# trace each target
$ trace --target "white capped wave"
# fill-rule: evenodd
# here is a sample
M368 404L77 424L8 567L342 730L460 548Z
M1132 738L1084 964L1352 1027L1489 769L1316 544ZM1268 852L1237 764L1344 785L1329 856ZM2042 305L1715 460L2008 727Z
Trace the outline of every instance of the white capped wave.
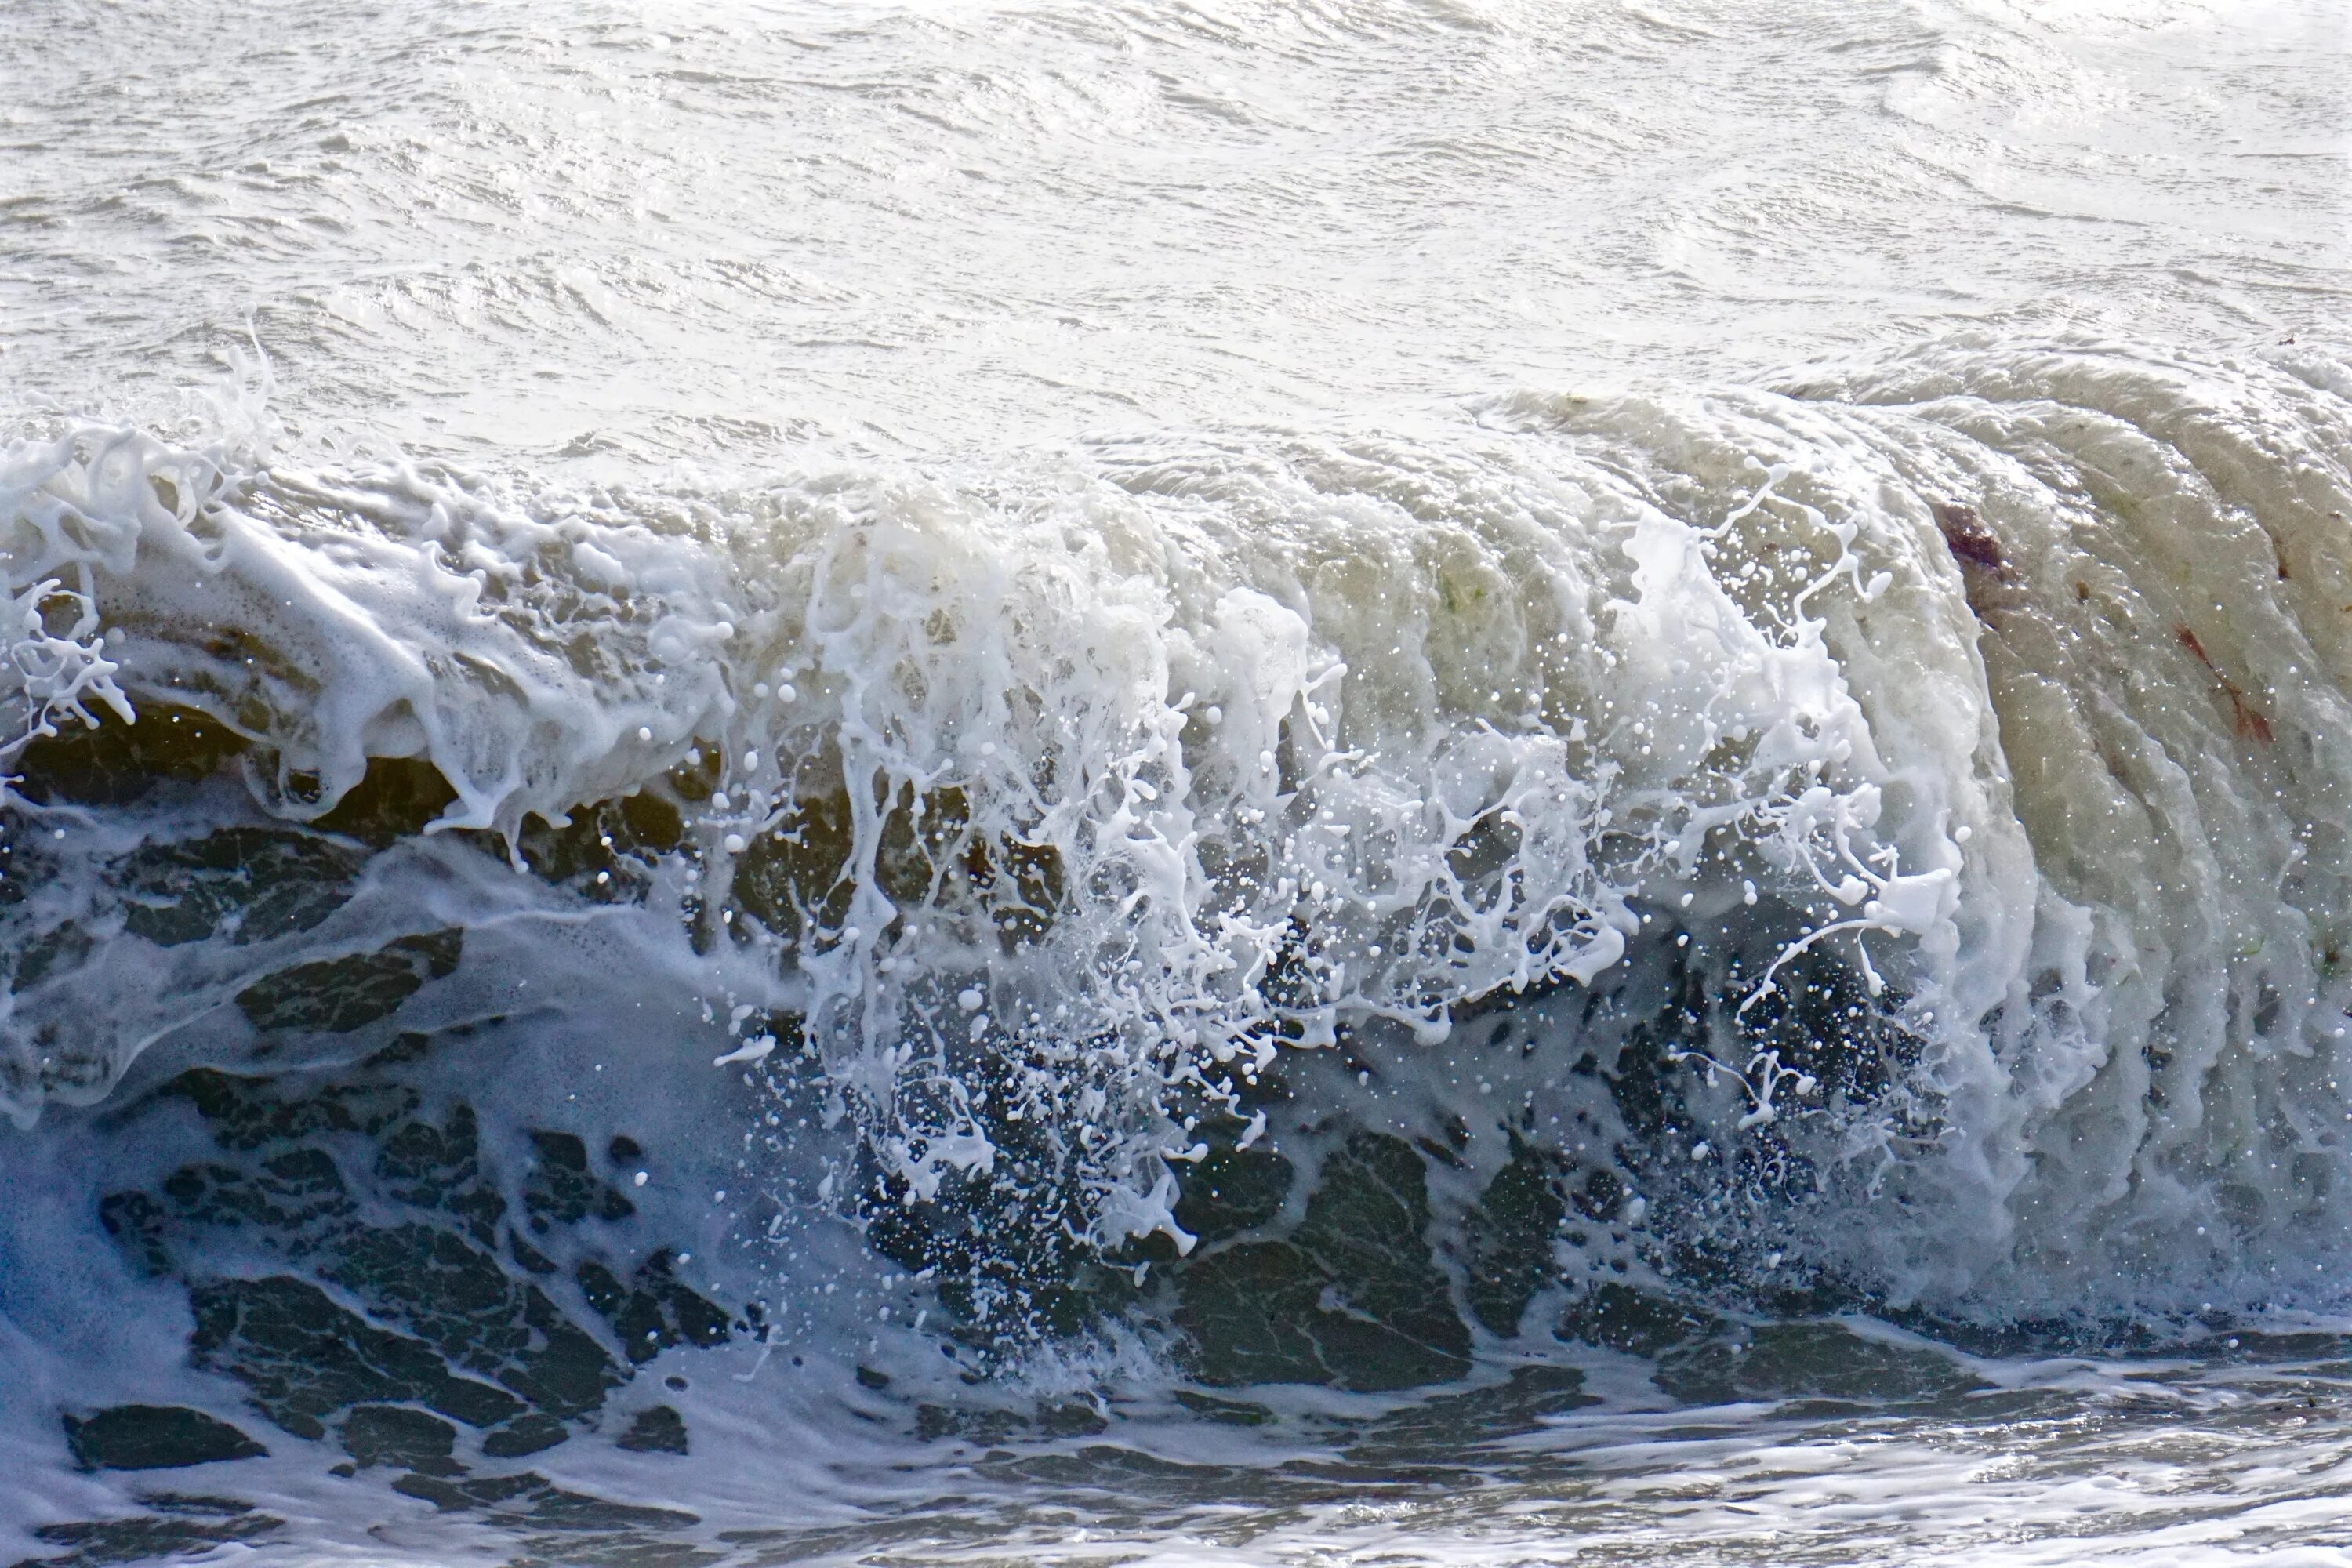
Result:
M2347 414L2324 357L2211 364L2099 347L1960 345L1779 392L1506 397L1403 430L1098 445L971 470L830 469L751 488L563 491L393 462L319 472L95 426L19 441L9 452L10 593L70 595L76 626L30 637L17 667L45 670L62 640L124 704L167 703L236 731L259 809L315 819L384 757L428 760L455 794L431 829L491 828L515 854L526 823L649 786L683 808L687 839L652 897L674 940L770 977L731 992L730 1068L761 1069L782 1009L860 1128L895 1202L992 1166L1007 1122L1026 1122L1087 1199L1095 1243L1166 1229L1194 1117L1235 1106L1282 1053L1346 1044L1485 1127L1495 1110L1437 1081L1455 1012L1492 997L1588 986L1648 942L1727 959L1675 1060L1738 1084L1713 1147L1764 1131L1853 1174L1859 1205L1811 1243L1896 1295L1964 1298L2017 1266L2057 1292L2209 1236L2208 1271L2319 1246L2345 1113L2332 1077L2347 994L2341 960ZM11 1004L10 1108L100 1092L167 1024L59 1029L104 998L93 969ZM1759 1033L1749 1017L1807 955L1853 973L1912 1045L1870 1095L1822 1094L1829 1039ZM91 870L60 879L93 931L117 919ZM86 863L175 826L107 821ZM1560 1079L1538 1062L1517 1096L1530 1116ZM59 707L30 684L15 694L29 729ZM53 890L20 918L54 928L68 894ZM1888 1227L1874 1205L1935 1215Z

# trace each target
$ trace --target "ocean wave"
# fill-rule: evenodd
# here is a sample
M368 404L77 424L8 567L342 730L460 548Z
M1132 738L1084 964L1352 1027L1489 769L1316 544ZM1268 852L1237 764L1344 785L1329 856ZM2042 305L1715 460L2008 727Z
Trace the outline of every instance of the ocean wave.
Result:
M384 952L442 930L500 929L503 975L530 973L532 930L597 929L608 962L708 995L725 1039L676 1067L814 1098L861 1141L807 1176L825 1204L918 1228L1011 1184L1049 1193L1065 1237L982 1294L1017 1318L1041 1268L1195 1239L1176 1216L1188 1172L1261 1138L1313 1163L1336 1123L1454 1134L1474 1171L1542 1145L1571 1185L1607 1171L1620 1240L1669 1270L1729 1237L1895 1300L2144 1292L2333 1254L2320 1205L2342 1160L2343 872L2348 416L2339 362L2314 350L2206 363L2122 345L1958 342L1761 389L1499 396L1396 429L1114 441L934 471L843 467L758 483L568 489L394 460L299 466L267 450L65 424L12 443L4 470L10 591L27 621L15 657L7 1095L13 1114L101 1096L159 1039L230 1061L320 1026L250 999L308 965L382 959L419 998L487 995L481 980ZM275 879L334 884L267 933L241 905ZM1459 1032L1499 1009L1527 1021L1514 1060ZM214 857L243 880L181 921ZM1596 1266L1562 1238L1544 1273Z

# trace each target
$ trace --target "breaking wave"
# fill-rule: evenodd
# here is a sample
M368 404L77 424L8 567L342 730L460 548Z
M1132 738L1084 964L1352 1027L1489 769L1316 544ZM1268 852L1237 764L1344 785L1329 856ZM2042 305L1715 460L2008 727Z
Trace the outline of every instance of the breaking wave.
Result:
M11 771L0 1090L16 1120L119 1095L142 1065L354 1060L400 1036L518 1018L592 1055L633 1037L662 1065L635 1093L698 1104L724 1079L740 1123L699 1133L778 1214L843 1215L962 1321L1020 1338L1146 1296L1071 1292L1197 1256L1188 1187L1273 1154L1311 1168L1368 1128L1431 1148L1438 1227L1476 1261L1499 1172L1546 1194L1486 1326L1507 1336L1535 1295L1627 1275L1746 1292L1834 1289L1949 1312L2186 1308L2230 1290L2323 1294L2342 1246L2324 1204L2346 1175L2347 804L2352 771L2352 381L2315 348L2208 362L2116 343L1957 340L1874 366L1795 374L1769 388L1501 395L1375 430L1230 429L1006 455L986 467L837 467L765 479L567 489L360 452L304 465L273 452L257 413L207 438L65 421L24 424L0 460L0 521L18 635L1 673Z

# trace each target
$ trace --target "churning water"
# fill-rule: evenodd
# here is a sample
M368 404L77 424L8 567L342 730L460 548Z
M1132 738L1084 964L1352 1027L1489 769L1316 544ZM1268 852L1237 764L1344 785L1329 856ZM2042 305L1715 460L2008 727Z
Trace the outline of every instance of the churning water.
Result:
M0 680L0 1557L84 1568L203 1554L269 1563L599 1564L2352 1562L2352 52L2338 4L1369 0L771 5L742 0L15 0L0 16L0 558L11 619Z

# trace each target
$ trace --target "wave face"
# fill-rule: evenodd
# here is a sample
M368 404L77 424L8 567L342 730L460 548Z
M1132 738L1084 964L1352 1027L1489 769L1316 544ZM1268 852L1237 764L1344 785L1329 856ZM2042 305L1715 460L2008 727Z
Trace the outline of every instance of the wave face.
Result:
M0 662L0 1457L28 1476L0 1531L78 1565L197 1552L524 1550L532 1561L748 1563L1061 1540L1068 1498L1151 1551L1237 1496L1261 1557L1392 1549L1307 1484L1492 1488L1491 1542L1613 1525L1502 1523L1640 1448L1662 1412L1705 1405L1764 1447L1822 1399L1973 1432L1979 1411L2105 1411L2158 1348L2318 1389L2342 1307L2352 1140L2352 346L2343 340L2341 91L2324 17L1945 7L1752 15L1350 5L736 11L658 32L627 8L501 11L470 32L400 5L294 18L267 60L160 27L154 72L92 86L92 18L37 5L0 20L35 68L2 126L37 152L0 189L15 313L0 483L8 657Z
M658 973L709 975L730 1007L726 1055L777 1094L803 1060L875 1168L840 1184L919 1206L1024 1159L1097 1251L1156 1234L1192 1248L1172 1209L1202 1116L1289 1132L1265 1086L1307 1052L1348 1058L1383 1086L1318 1089L1304 1114L1471 1127L1479 1168L1622 1110L1633 1055L1679 1112L1606 1137L1687 1164L1621 1178L1759 1205L1842 1273L1897 1299L2112 1289L2326 1251L2343 1019L2347 413L2335 361L2290 354L2231 369L2120 351L1952 348L1895 371L1773 391L1598 399L1515 395L1410 430L1202 445L1120 442L982 478L835 469L745 491L526 492L412 466L310 474L91 426L16 446L8 461L22 804L5 1085L14 1114L104 1097L152 1041L196 1033L234 1060L276 1033L244 997L272 975L434 929L499 928L512 975L564 963L537 946L615 942ZM333 830L402 763L433 791L372 857ZM224 831L336 890L202 888ZM625 847L589 826L635 800L664 831ZM1496 1010L1529 1018L1515 1053L1477 1037ZM155 791L89 784L103 752ZM1817 1223L1785 1211L1851 1181ZM259 921L245 898L299 906Z

